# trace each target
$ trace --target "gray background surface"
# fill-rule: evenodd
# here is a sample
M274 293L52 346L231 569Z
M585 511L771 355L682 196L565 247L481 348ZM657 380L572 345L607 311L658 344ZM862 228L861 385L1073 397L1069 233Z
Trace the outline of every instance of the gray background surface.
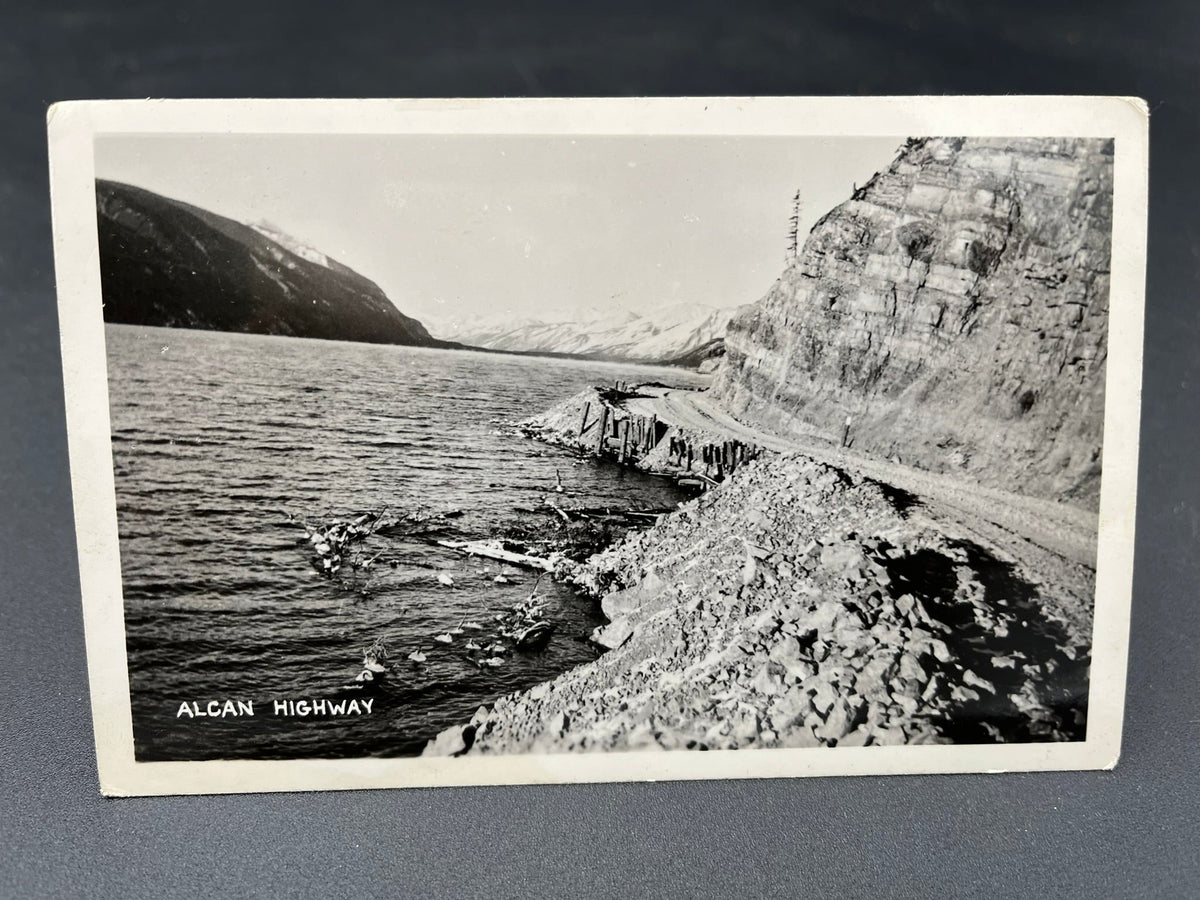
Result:
M1200 894L1197 572L1197 280L1200 246L1196 220L1200 17L1192 5L1091 3L1074 12L1022 0L985 8L946 2L780 5L741 3L736 13L705 2L656 7L608 2L599 13L568 5L400 5L381 3L252 3L218 0L199 6L152 3L0 6L0 501L0 896L176 897L214 894L286 896L641 896L1000 895L1195 896ZM1081 93L1142 95L1152 107L1151 221L1136 569L1124 756L1114 772L466 789L120 800L99 797L94 766L67 462L46 180L44 110L58 99L160 96L384 96L805 94Z

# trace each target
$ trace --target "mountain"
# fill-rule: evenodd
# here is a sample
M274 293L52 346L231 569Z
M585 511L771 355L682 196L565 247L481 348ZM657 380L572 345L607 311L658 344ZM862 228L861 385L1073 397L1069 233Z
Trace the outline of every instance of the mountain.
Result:
M420 322L401 313L372 281L266 224L250 226L140 188L98 179L96 187L100 263L105 320L112 322L408 345L440 346Z
M439 336L485 348L508 351L565 354L583 357L677 364L693 366L723 351L722 337L734 310L680 303L641 313L625 310L591 311L570 320L553 321L475 316L462 319L448 319L432 325Z
M937 471L966 473L986 485L1093 506L1098 503L1107 343L1113 173L1110 139L931 138L909 140L892 164L816 223L797 257L761 301L744 309L731 323L713 392L730 412L748 422L779 429L817 429L839 442L848 417L853 448Z

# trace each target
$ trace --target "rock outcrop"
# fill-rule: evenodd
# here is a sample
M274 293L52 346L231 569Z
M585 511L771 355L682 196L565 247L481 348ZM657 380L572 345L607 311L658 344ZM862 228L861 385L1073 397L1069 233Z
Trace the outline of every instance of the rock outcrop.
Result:
M840 442L849 418L848 438L855 450L938 471L962 472L989 486L1091 506L1098 503L1108 310L1112 182L1112 142L1098 139L929 138L909 140L894 162L817 223L797 257L763 299L739 313L726 334L727 354L713 386L726 408L745 421L778 431L819 428L831 441Z
M136 187L98 179L96 187L100 263L105 320L111 322L407 345L451 346L431 337L420 322L401 313L373 282L318 252L275 240L267 232Z

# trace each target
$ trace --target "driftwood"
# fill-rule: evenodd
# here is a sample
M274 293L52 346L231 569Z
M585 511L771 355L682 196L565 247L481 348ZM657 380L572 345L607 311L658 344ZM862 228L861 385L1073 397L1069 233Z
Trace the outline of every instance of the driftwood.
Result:
M544 558L512 552L504 549L495 541L458 541L436 540L437 545L475 556L479 556L499 560L517 566L545 571L553 571L554 563L550 560Z
M550 501L546 501L546 506L562 517L565 522L570 523L571 521L570 515L560 507Z

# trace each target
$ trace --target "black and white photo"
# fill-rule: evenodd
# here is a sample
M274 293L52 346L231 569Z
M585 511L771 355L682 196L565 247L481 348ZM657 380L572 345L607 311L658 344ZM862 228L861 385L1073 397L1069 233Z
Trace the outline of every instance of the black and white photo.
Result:
M1112 766L1119 744L1132 537L1144 241L1145 115L1135 102L1084 98L908 100L488 101L472 109L431 101L64 104L50 121L65 372L101 785L114 793Z

